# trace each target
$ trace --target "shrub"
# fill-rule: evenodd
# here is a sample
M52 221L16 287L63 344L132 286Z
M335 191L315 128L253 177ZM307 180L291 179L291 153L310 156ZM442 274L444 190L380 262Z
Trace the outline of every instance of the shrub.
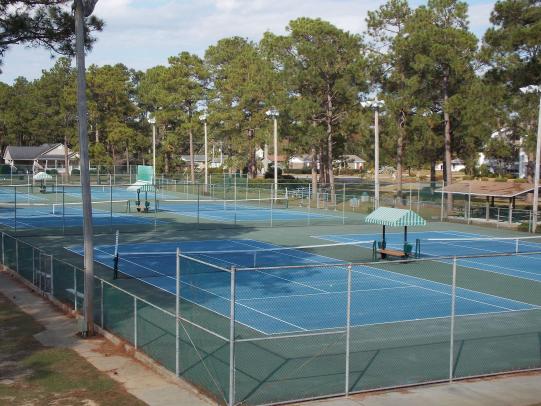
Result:
M507 179L503 177L497 177L499 178L495 178L495 182L507 182Z

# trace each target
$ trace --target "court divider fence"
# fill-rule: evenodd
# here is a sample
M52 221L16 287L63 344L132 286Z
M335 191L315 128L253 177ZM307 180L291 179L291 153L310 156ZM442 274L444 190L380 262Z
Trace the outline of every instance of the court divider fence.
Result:
M231 182L206 185L202 184L180 183L175 180L161 179L159 184L145 188L141 187L138 194L133 185L117 184L92 185L94 228L96 233L112 233L118 229L141 232L182 228L304 226L342 224L362 224L365 216L374 209L373 190L365 185L339 185L333 194L323 187L313 194L311 184L293 183L282 183L275 191L273 184L265 183L250 185L246 182L237 183L236 178ZM0 227L11 234L25 236L56 235L61 231L63 235L80 234L82 230L82 202L80 186L57 184L28 184L24 185L2 186L0 192ZM441 221L438 200L421 200L420 185L416 185L417 193L408 201L382 194L381 201L388 205L414 209L430 221Z
M340 263L291 266L247 268L222 267L177 251L176 256L176 279L175 294L158 291L158 295L169 299L157 306L151 295L142 294L156 289L148 285L135 286L128 281L113 281L109 275L94 278L94 321L103 329L119 337L173 373L196 386L221 404L243 404L256 405L351 394L378 389L399 387L541 368L541 281L526 271L541 255L535 252L356 263ZM1 238L1 263L37 288L81 314L84 308L84 270L3 232ZM498 266L492 271L477 270L476 264L494 256L498 258ZM302 282L305 277L317 282L318 294L306 293ZM269 309L266 313L250 307L249 300L265 300ZM283 291L294 287L301 289L299 294ZM509 268L519 269L518 275L507 272ZM251 297L254 292L262 292L260 299ZM298 298L308 301L308 305L299 305Z

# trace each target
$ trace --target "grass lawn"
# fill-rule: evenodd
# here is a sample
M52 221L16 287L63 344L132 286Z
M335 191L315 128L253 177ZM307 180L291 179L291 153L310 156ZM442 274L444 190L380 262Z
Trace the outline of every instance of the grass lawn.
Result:
M145 404L126 392L123 386L97 370L89 363L72 350L63 348L52 348L43 346L33 336L43 330L42 326L31 317L23 312L0 293L0 404L23 405L143 405Z

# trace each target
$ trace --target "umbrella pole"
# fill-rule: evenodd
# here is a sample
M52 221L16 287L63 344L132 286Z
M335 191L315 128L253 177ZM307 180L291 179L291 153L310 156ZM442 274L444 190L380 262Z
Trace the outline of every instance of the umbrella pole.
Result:
M386 226L384 225L383 224L382 240L382 245L384 249L386 246Z

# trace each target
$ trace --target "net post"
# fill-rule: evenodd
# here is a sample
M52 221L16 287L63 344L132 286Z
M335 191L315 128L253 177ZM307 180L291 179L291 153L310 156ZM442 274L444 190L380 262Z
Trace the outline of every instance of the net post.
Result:
M179 327L180 319L180 250L178 247L176 250L176 279L175 302L175 338L176 336L175 345L175 373L178 378L180 375L180 331Z
M345 396L349 396L349 386L350 364L350 346L351 324L351 302L352 280L352 266L350 263L347 267L347 295L346 318L346 351L345 355L346 359L345 370Z
M457 261L455 256L452 263L452 282L451 305L451 316L450 337L449 370L449 382L451 383L453 382L454 368L454 334L455 322L456 300L456 269Z
M515 242L515 254L518 254L519 252L519 241L521 241L517 238Z
M2 265L5 265L5 251L4 238L4 233L3 231L1 236L2 252L2 256L1 261L2 259Z
M62 233L64 236L65 232L65 187L63 184L62 189Z
M236 290L235 292L236 284L236 268L232 266L230 273L230 327L229 342L230 346L229 357L229 400L228 405L233 406L235 403L235 312Z
M138 345L138 336L137 309L137 297L135 296L133 296L134 301L133 301L134 321L134 347L137 351Z

